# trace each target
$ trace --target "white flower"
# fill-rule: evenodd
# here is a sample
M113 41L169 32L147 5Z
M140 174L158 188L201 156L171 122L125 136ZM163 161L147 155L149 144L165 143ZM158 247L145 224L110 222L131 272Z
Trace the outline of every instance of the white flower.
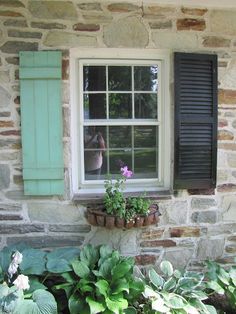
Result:
M13 262L19 265L22 261L23 259L23 255L18 251L16 251L12 256L12 262Z
M18 289L27 290L30 288L29 284L29 280L28 276L22 275L23 274L19 275L13 283Z
M17 264L13 262L11 262L8 269L8 273L10 277L10 278L16 273L18 268L18 264Z

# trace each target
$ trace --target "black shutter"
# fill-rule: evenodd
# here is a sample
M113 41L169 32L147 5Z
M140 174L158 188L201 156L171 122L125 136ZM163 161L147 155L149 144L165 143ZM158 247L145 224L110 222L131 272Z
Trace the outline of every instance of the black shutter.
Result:
M174 170L174 189L203 189L215 187L216 183L217 142L217 55L181 53L175 53L174 73L175 77L175 152L174 161L175 165Z

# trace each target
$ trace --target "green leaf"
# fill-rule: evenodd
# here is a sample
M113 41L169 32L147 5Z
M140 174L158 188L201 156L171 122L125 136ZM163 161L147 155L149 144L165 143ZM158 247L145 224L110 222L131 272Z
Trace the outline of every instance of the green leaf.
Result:
M22 252L23 258L22 262L19 266L20 269L23 274L24 272L24 275L39 275L43 274L46 270L46 258L45 260L46 253L40 250L36 249L33 249L29 248L31 249L26 249Z
M162 263L161 261L160 267L161 271L167 276L169 277L173 275L173 269L172 264L168 261L163 261Z
M128 306L128 304L127 300L122 297L122 294L118 295L116 295L109 298L107 296L106 300L105 298L107 306L109 310L113 311L114 313L119 314L120 311L126 309Z
M8 247L4 247L0 252L0 264L3 272L7 272L9 265L11 261L11 256L13 252L14 251L11 251Z
M92 297L88 297L90 296L86 297L86 300L89 305L90 309L90 314L95 314L103 312L105 310L105 306L101 303L97 302L92 299Z
M169 301L168 299L167 305L171 308L175 309L179 309L183 308L186 304L187 302L182 297L175 294L170 294L169 297Z
M166 281L163 286L163 289L167 291L169 291L175 288L176 284L176 279L172 277Z
M61 273L68 272L72 270L72 268L68 262L67 260L63 259L58 259L60 260L55 259L51 259L47 262L46 266L49 272L56 273Z
M78 260L74 261L73 260L72 265L73 269L77 276L79 276L81 278L85 278L89 276L90 272L90 270L86 263L85 263L81 261L76 261Z
M59 248L55 249L51 252L47 254L47 257L48 261L51 260L58 260L62 259L67 261L70 262L75 259L75 258L79 256L80 250L81 249L73 247L70 247L66 248Z
M80 253L80 260L90 268L93 269L99 258L99 253L98 248L93 247L93 246L89 244L84 247L83 248Z
M126 291L128 294L129 292L129 284L126 280L125 278L121 278L123 279L119 279L115 281L116 282L111 285L111 293L113 294L117 294L121 292Z
M229 285L229 280L230 278L228 273L222 268L221 267L218 275L219 280L225 284L225 285Z
M39 278L37 277L31 276L29 277L29 281L30 289L26 291L28 292L26 293L32 293L36 290L41 289L46 290L47 288L46 286L39 282Z
M152 269L149 271L149 275L150 281L156 286L154 287L161 288L162 288L162 287L164 283L164 279L159 275L157 273L154 269Z
M109 283L105 280L102 279L95 283L95 285L99 290L99 291L103 296L107 297L107 296L109 289Z
M159 295L158 298L152 301L152 309L158 312L159 313L169 313L169 307L166 306L164 301L163 300Z
M217 293L221 295L225 294L224 293L224 289L215 281L211 281L206 283L207 287L211 289Z
M132 265L126 261L123 261L121 262L113 268L111 272L113 277L112 279L115 281L116 280L123 277L129 272L132 267Z
M129 307L123 311L125 312L123 313L128 314L137 314L137 312L135 308L133 307Z
M86 314L90 313L90 309L88 304L86 303L85 299L82 298L76 294L73 294L69 299L69 303L68 301L69 306L70 314Z
M210 313L208 314L217 314L217 312L215 308L213 307L215 306L205 304L206 307L208 312Z

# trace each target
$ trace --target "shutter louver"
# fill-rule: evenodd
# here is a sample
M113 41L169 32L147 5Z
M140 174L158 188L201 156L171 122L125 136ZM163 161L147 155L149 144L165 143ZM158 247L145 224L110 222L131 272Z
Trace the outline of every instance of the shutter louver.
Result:
M61 92L61 52L57 51L41 51L39 52L20 52L20 84L21 116L22 149L23 153L23 169L24 191L25 195L59 195L64 193L64 177L62 135L62 115Z
M217 138L217 58L215 55L175 53L175 160L174 188L198 189L215 187L216 183Z

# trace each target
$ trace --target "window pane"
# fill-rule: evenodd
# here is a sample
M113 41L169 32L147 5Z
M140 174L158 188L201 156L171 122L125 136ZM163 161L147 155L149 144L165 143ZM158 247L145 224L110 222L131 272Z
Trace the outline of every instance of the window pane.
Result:
M138 127L134 127L134 147L137 148L155 148L157 147L158 137L158 127L154 126L136 126Z
M158 81L157 82L158 67L154 65L155 66L135 66L134 69L134 90L141 91L157 91L157 87Z
M131 127L129 126L116 126L112 127L109 127L109 148L131 148Z
M109 66L108 69L108 87L109 91L130 91L131 89L131 67L129 66Z
M123 94L113 93L109 95L109 117L110 119L127 118L132 118L132 95L130 94Z
M105 119L106 117L106 94L84 94L84 119Z
M110 150L109 153L110 169L110 173L113 174L120 174L120 168L124 166L125 165L127 165L129 169L132 169L132 151L130 150Z
M85 126L84 129L84 153L85 175L85 180L100 180L102 179L101 175L107 172L107 170L104 161L104 157L106 150L106 127L96 126Z
M83 86L83 90L86 91L106 91L106 67L104 66L84 66L83 69L83 80L84 78Z
M135 94L134 103L135 101L135 118L148 119L157 119L157 94L147 94L141 93L139 94Z
M134 177L135 179L140 178L157 178L158 176L158 169L157 164L158 166L157 159L157 151L152 149L142 149L138 150L135 150L134 155Z

